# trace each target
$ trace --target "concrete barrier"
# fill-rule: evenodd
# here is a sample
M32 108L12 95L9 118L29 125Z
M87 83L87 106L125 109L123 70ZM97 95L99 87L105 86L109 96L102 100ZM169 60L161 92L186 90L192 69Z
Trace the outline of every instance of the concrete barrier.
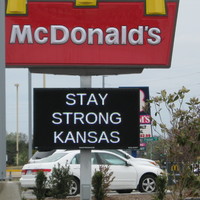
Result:
M6 175L7 179L11 181L14 180L19 180L19 179L21 176L21 169L16 169L12 168L14 169L6 169Z
M0 181L0 200L21 200L21 196L20 183L15 181L15 182L6 181L2 181L1 183Z

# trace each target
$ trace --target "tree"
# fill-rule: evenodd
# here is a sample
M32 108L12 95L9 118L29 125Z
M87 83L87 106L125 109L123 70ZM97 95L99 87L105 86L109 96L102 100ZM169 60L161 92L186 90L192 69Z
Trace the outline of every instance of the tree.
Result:
M150 99L149 102L155 109L155 114L152 118L152 124L156 132L166 141L163 146L165 154L167 155L167 160L177 164L179 170L180 176L174 188L175 190L174 194L178 192L178 197L175 195L174 196L174 199L184 199L185 197L191 189L188 184L188 177L191 181L192 173L191 168L192 164L196 162L197 156L200 156L200 102L198 98L191 98L187 102L185 95L190 91L184 87L178 91L171 94L167 94L166 90L162 90L157 96Z
M10 133L6 135L7 145L7 153L8 159L7 164L10 165L16 165L16 133ZM19 134L19 165L23 165L23 164L27 163L28 159L28 139L26 134L20 133Z
M165 147L166 139L161 138L163 137L158 137L158 140L156 141L152 141L148 142L146 148L147 154L147 158L149 158L157 161L162 168L166 167L166 159L167 161L166 156Z

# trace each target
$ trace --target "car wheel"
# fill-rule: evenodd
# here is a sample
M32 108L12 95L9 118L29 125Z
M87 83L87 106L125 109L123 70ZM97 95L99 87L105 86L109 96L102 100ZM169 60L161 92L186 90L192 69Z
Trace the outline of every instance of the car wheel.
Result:
M80 183L78 179L77 178L73 178L71 184L70 191L70 195L73 196L74 196L80 193Z
M128 190L116 190L117 193L130 193L134 190L130 189L126 189Z
M141 179L139 184L139 188L138 188L140 192L149 192L149 193L157 191L156 190L156 177L152 175L144 175Z

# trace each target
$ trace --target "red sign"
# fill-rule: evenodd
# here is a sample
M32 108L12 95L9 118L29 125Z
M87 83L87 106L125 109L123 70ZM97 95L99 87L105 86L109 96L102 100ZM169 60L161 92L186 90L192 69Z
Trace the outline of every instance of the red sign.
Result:
M68 68L73 66L73 68L90 67L93 69L104 67L115 69L120 68L135 69L148 67L149 68L165 68L170 67L178 6L178 0L174 0L166 1L167 14L160 16L151 16L145 14L145 1L134 1L120 2L98 2L98 7L84 8L75 8L73 2L58 2L46 1L42 2L34 1L29 1L27 14L15 16L11 15L6 16L6 63L7 67L55 67L53 66Z

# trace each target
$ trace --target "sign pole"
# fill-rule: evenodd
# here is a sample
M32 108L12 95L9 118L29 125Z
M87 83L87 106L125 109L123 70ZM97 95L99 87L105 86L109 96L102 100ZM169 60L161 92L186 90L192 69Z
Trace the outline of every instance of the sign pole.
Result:
M29 139L28 154L28 156L29 160L32 156L32 76L30 70L28 72L28 99L29 99L28 103L29 117L28 115L29 123Z
M87 149L81 149L80 158L80 200L90 200L91 198L91 150ZM91 88L91 76L81 76L80 79L80 87L83 88Z
M5 180L6 176L6 120L5 103L6 105L5 98L5 2L4 0L0 0L0 44L0 94L1 92L0 99L0 143L0 180Z

